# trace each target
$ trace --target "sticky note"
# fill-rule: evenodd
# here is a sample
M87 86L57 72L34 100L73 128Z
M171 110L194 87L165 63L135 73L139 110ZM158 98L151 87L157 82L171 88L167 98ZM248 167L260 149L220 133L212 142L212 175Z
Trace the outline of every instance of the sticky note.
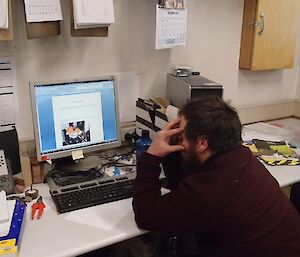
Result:
M72 151L72 156L73 160L77 160L83 158L84 158L83 151L84 150L75 150L77 151Z

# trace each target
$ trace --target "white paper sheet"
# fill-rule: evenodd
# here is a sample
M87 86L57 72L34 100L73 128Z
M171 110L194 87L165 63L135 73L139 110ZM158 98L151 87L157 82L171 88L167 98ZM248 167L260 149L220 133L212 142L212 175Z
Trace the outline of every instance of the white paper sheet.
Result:
M289 135L289 131L285 129L274 126L267 123L261 122L260 122L244 126L242 136L244 141L248 141L254 139L259 139L269 141L282 141L286 140L288 135Z
M9 216L9 220L0 224L0 237L2 237L7 236L10 230L10 227L12 219L15 206L16 202L16 200L8 200L7 203L7 207Z
M177 46L186 46L186 35L187 13L187 8L177 9L172 9L161 7L158 3L156 6L156 42L155 49L169 48Z
M26 20L28 23L32 22L36 22L53 21L62 20L62 13L61 4L60 0L24 0L25 6Z
M15 63L13 58L0 58L0 108L1 112L0 119L0 131L10 130L12 127L17 125L18 102L17 91L16 78Z
M65 215L65 220L71 221L77 223L86 225L109 231L115 228L118 223L120 223L122 219L130 213L132 213L132 199L128 198L120 201L114 202L109 204L109 208L104 208L103 209L104 205L99 205L92 208L78 210L71 212L66 216Z
M119 103L119 107L120 121L122 122L126 122L135 121L136 119L136 102L138 98L139 94L139 77L137 73L135 72L122 72L124 73L120 73L116 74L118 86Z
M93 27L97 27L106 26L115 22L113 0L73 0L74 23L74 28L76 29Z
M8 0L0 0L0 28L3 29L8 29Z

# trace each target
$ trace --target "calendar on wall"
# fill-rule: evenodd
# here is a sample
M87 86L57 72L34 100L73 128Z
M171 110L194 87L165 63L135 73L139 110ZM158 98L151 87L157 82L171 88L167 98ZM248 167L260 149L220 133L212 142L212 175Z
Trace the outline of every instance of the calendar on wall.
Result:
M166 0L164 1L158 1L158 4L156 6L156 43L155 48L158 49L169 48L179 46L186 46L186 33L187 13L187 9L183 0Z

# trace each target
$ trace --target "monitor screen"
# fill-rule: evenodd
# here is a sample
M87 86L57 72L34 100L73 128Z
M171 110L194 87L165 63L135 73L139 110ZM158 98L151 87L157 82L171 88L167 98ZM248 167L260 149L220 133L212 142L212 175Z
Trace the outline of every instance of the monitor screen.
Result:
M41 82L30 83L33 114L34 129L38 160L54 159L69 156L76 150L83 150L83 152L99 150L120 146L121 144L118 108L118 104L117 89L114 77L110 76L93 79L78 80L50 83L39 83Z

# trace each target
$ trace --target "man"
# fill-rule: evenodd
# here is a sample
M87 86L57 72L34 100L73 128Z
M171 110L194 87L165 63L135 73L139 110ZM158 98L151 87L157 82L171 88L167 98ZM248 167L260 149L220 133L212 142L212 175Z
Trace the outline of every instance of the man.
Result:
M290 199L292 203L293 203L299 214L300 214L300 183L296 183L291 186L291 188Z
M141 228L154 231L173 233L195 233L205 257L300 257L300 218L296 210L281 190L277 182L247 148L242 146L241 133L242 126L235 110L218 97L213 97L187 103L181 111L178 119L170 123L157 134L147 152L143 153L138 163L133 204L137 225ZM171 192L161 196L159 178L161 162L169 183Z

